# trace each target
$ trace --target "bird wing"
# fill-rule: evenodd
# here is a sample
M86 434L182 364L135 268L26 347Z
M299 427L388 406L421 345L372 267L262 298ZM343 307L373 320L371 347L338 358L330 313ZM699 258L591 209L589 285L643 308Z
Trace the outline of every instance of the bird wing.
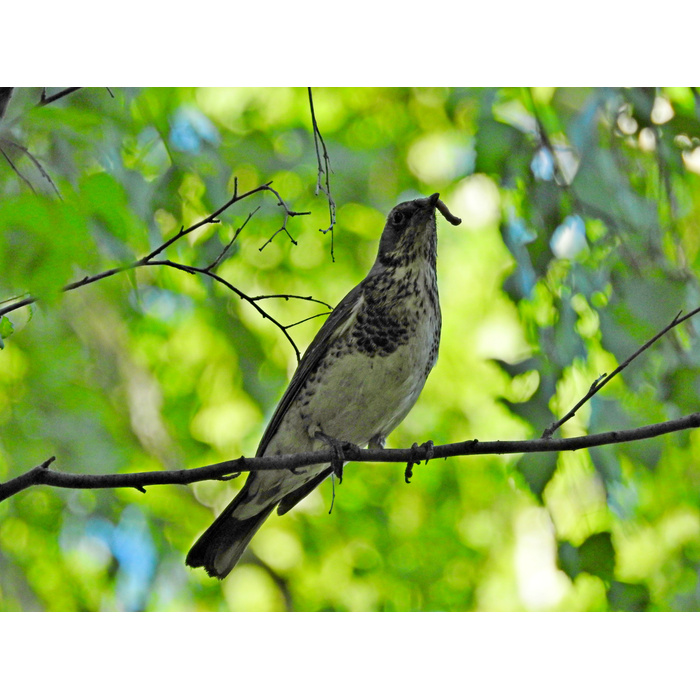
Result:
M289 407L294 400L310 374L319 363L334 340L345 333L351 325L353 320L362 301L363 282L351 290L333 310L305 352L298 366L263 435L255 456L263 456L268 445L275 434Z

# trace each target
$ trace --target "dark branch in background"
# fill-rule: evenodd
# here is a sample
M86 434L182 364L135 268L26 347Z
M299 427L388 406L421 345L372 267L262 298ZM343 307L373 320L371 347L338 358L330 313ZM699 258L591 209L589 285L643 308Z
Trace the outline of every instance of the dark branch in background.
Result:
M19 150L28 157L44 179L48 181L57 196L62 199L60 192L51 177L39 161L26 147L7 137L1 137L0 142L4 148L0 147L0 151L16 175L36 194L36 190L28 178L22 174L8 154L5 149L10 146ZM43 88L40 100L36 103L35 107L42 107L53 103L60 99L81 89L80 87L71 87L60 91L50 96L46 96L46 88ZM0 88L0 121L3 116L12 94L13 88ZM113 99L114 95L110 89L105 88Z
M42 93L40 101L37 104L37 106L45 106L81 89L81 87L70 87L64 89L53 95L47 96L46 92L46 88L42 88Z
M285 210L285 225L288 217L308 214L308 212L295 212L289 209L277 191L271 187L271 181L265 184L239 195L237 189L237 180L234 180L234 194L228 201L213 213L187 228L181 228L179 232L143 257L131 263L89 276L61 288L65 292L80 288L123 272L149 266L166 266L192 274L201 274L215 280L236 294L241 299L249 303L267 320L277 326L291 344L299 361L301 353L286 329L296 324L286 326L278 321L262 308L258 302L270 298L298 299L321 304L330 308L327 304L308 296L288 295L266 295L251 297L212 271L223 259L242 230L258 209L251 212L216 259L206 267L196 267L182 264L169 260L156 260L155 258L183 237L206 225L219 223L218 217L237 202L260 192L270 192L277 198L278 202ZM0 307L0 318L18 309L37 302L37 297L28 295L23 298Z
M209 480L227 480L243 472L277 470L291 470L306 466L330 462L338 455L333 448L318 451L278 456L248 458L244 457L202 467L184 470L92 475L55 472L48 468L54 458L50 458L40 465L19 476L0 485L0 502L32 486L41 485L74 489L135 488L143 492L147 486L189 484ZM700 412L678 419L628 430L614 431L570 438L480 442L476 440L440 445L426 444L405 449L363 449L347 444L342 444L343 460L358 462L373 462L416 464L419 459L425 461L460 456L572 451L607 445L648 439L675 432L700 427Z
M530 100L530 108L535 119L536 133L539 147L546 149L549 153L552 159L555 181L558 185L564 188L577 203L581 209L585 209L571 187L570 179L562 169L557 153L557 149L552 142L546 129L541 119L530 87L528 93Z
M35 156L24 146L14 141L4 137L0 137L0 144L5 147L10 146L19 150L26 155L37 169L43 178L49 183L59 199L62 199L59 190L48 173ZM33 193L37 193L31 183L18 169L2 147L0 147L0 151L6 159L15 173L26 183Z
M36 190L34 188L32 184L21 172L15 165L14 163L1 146L0 148L0 153L1 153L17 176L29 187L32 193L36 194ZM13 143L7 141L4 139L0 139L0 143Z
M8 147L16 148L28 157L44 179L48 181L54 191L60 199L62 199L59 190L48 173L38 160L26 147L7 137L1 137L0 142L1 146L0 151L14 172L29 188L32 192L36 194L36 190L29 179L23 175L5 150ZM77 86L72 88L67 88L51 96L47 97L46 92L46 88L43 88L41 98L36 106L39 107L50 104L80 89ZM13 88L0 88L0 120L2 119L13 92Z
M637 357L664 335L674 328L700 312L700 306L687 314L681 316L681 311L668 325L642 346L629 357L612 372L609 375L603 374L593 382L585 396L561 419L553 423L544 430L541 437L548 440L558 428L573 417L579 409L618 374L623 370Z
M312 93L312 89L308 87L308 94L311 113L315 147L318 166L318 174L315 194L318 195L319 191L324 193L328 201L330 226L327 228L318 230L324 234L331 232L331 258L334 262L334 227L336 223L336 205L331 193L330 182L330 173L331 171L330 160L325 143L317 124L315 113ZM321 159L321 153L319 147L319 142L323 151L323 163Z

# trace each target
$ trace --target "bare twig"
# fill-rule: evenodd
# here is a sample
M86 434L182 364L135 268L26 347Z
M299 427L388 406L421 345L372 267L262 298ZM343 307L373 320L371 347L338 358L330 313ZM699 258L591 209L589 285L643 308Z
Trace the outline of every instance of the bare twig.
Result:
M62 199L61 195L55 183L48 173L35 156L24 146L16 142L6 138L0 138L0 142L4 145L13 147L24 153L31 161L45 180L46 179L59 198ZM15 172L30 188L35 193L34 189L30 182L17 169L3 150L3 154L8 161Z
M210 267L201 268L192 266L185 265L167 260L162 261L150 261L145 264L149 266L162 266L169 267L193 274L201 274L211 278L224 286L237 295L240 299L249 303L264 319L268 320L282 332L292 346L298 363L301 358L301 354L298 347L288 332L288 328L298 324L285 325L281 323L266 311L251 297L217 274L211 271ZM311 317L299 322L301 323L314 317Z
M312 212L296 212L289 209L287 205L278 193L270 188L267 188L277 196L278 202L278 206L281 206L285 211L284 220L282 226L275 231L272 235L258 250L261 251L275 238L277 234L284 230L291 242L295 245L297 245L297 241L292 237L287 228L287 224L290 217L308 215Z
M275 296L300 299L328 305L312 298L293 295L274 295L254 297L248 295L212 271L230 249L231 245L254 214L257 209L250 213L242 225L237 229L232 238L214 262L205 267L198 267L181 264L170 260L156 260L155 258L183 237L208 224L219 223L218 217L234 204L259 192L270 192L277 198L278 202L285 210L285 225L288 217L303 215L309 212L297 212L290 210L278 192L272 188L272 181L239 195L236 181L234 181L234 193L228 201L211 214L187 228L182 228L162 244L143 257L131 263L86 277L66 285L61 290L65 292L80 288L123 272L149 266L166 266L192 274L201 274L211 278L228 288L243 300L251 304L265 319L270 321L279 328L293 347L298 361L300 357L300 352L287 330L286 326L275 319L259 305L258 301ZM37 301L37 296L26 295L0 308L0 318L17 309L31 305Z
M0 152L7 161L11 168L15 173L30 189L34 194L37 194L32 184L19 170L14 163L7 154L4 149L0 148Z
M258 207L250 213L241 226L237 228L234 234L218 256L206 269L208 271L217 267L221 261L227 254L230 249L237 239L242 230L254 215L259 211L260 207Z
M251 298L256 301L271 299L276 298L281 298L287 300L293 299L300 300L311 301L323 305L332 310L333 306L310 296L305 296L290 294L268 294L266 295L259 295Z
M305 318L299 321L286 325L284 329L289 329L302 324L315 318L319 318L320 317L329 315L330 312L322 312Z
M315 113L313 100L312 89L307 87L313 129L314 141L318 166L318 171L316 189L315 194L318 195L319 191L324 193L328 201L330 223L328 228L318 230L324 234L331 232L331 257L334 262L334 227L336 223L336 205L331 193L330 180L330 172L332 172L329 155L323 138L320 132L316 118ZM323 151L323 163L321 157L321 153L319 147L319 142Z
M544 430L541 437L548 440L558 428L573 417L579 409L618 374L626 368L632 361L646 350L659 339L675 327L683 323L700 312L700 306L692 311L682 316L680 311L676 316L668 325L631 355L610 374L604 374L597 378L591 385L585 396L561 419L553 423Z
M30 487L42 484L60 488L78 489L135 488L142 491L148 486L172 484L188 484L211 480L227 480L232 473L253 471L290 470L315 464L330 463L336 456L335 448L288 455L248 458L242 457L194 469L115 474L76 474L59 472L48 469L53 457L25 473L0 485L0 502ZM495 454L512 454L572 451L654 438L662 435L700 427L700 412L681 418L628 430L614 431L571 438L481 442L474 440L434 446L431 442L405 449L363 449L344 443L341 447L344 461L399 463L404 465L412 461L464 456Z
M37 104L37 106L45 106L58 100L72 93L81 89L81 87L70 87L64 89L53 95L49 96L46 95L46 88L42 88L42 93L40 101Z

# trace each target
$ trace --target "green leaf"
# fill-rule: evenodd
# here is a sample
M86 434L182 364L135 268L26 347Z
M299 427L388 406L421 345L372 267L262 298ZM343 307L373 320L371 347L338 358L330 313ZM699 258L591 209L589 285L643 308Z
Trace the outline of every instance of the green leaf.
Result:
M517 469L524 477L531 491L541 500L544 490L556 471L557 459L559 455L555 452L547 452L545 453L530 453L523 455L517 464Z
M608 581L612 579L615 566L615 550L612 542L612 538L610 532L603 532L590 535L578 549L579 563L581 570L596 576L604 580Z
M568 542L564 541L558 543L558 559L557 563L559 567L573 582L581 571L579 552L575 546Z
M10 319L6 317L2 317L0 320L0 338L6 338L10 336L14 331L14 327Z
M648 588L643 584L631 584L613 580L607 592L608 603L613 610L620 611L625 611L638 612L648 610L650 602L650 594Z
M590 536L577 548L569 542L563 541L558 544L558 565L569 577L573 582L580 573L588 573L607 581L612 579L615 566L615 552L609 532L601 532Z

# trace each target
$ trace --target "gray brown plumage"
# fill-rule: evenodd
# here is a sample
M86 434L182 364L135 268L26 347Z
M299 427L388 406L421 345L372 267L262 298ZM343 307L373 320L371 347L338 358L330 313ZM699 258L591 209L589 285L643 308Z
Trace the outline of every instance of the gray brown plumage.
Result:
M437 193L430 197L401 203L390 212L381 237L377 259L365 279L346 295L330 315L306 351L261 440L256 456L304 452L327 447L328 439L353 443L362 446L382 446L389 433L402 421L414 405L437 358L441 324L436 275L436 208L450 214ZM290 510L332 472L326 463L294 470L252 472L240 492L190 550L186 562L191 567L204 567L209 575L224 578L234 567L255 533L276 507L280 515ZM456 225L458 218L445 216Z

